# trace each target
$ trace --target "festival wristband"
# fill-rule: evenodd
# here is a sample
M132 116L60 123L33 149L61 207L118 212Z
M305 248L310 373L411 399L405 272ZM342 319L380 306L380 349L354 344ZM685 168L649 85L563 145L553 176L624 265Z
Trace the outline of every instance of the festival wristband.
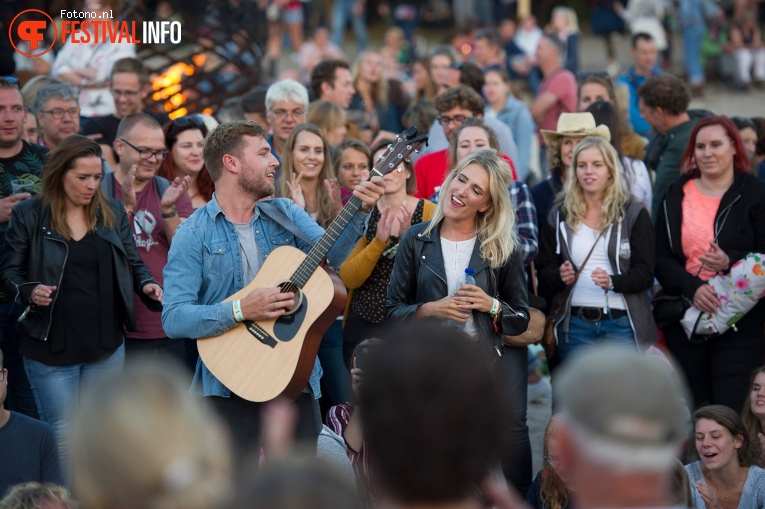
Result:
M489 313L491 315L496 315L498 312L500 308L500 304L498 300L497 298L493 299L493 304L491 309Z
M233 311L234 317L237 322L241 322L245 320L245 319L242 313L241 306L241 300L236 300L234 301L233 302Z

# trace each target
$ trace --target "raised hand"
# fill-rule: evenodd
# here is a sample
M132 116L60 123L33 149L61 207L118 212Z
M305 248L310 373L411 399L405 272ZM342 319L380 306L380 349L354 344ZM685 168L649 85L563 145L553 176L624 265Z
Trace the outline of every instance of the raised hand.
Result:
M390 206L385 206L382 211L377 225L376 238L385 243L389 240L396 222L397 220L396 216L391 210Z
M324 185L329 194L332 204L332 215L337 216L341 211L343 207L341 195L341 187L337 178L330 179L324 179Z
M369 179L369 172L365 170L362 182L354 188L353 195L358 198L363 202L360 210L365 214L370 212L372 208L383 194L385 188L383 178L380 176L375 176Z
M703 482L697 482L696 487L705 503L707 509L721 509L718 499L713 489Z
M136 195L134 186L135 180L135 176L137 169L137 165L132 165L128 171L127 175L122 185L122 200L125 207L128 212L133 212L136 205Z
M290 192L290 197L300 208L305 209L306 205L305 197L304 197L300 181L302 178L302 173L298 172L293 174L289 180L287 181L287 185Z
M161 205L164 213L171 213L172 209L180 198L187 193L190 182L190 176L186 176L182 178L176 177L174 180L164 193L161 199Z
M413 210L410 210L409 205L405 199L401 205L398 212L397 217L399 223L399 227L397 233L395 230L393 234L401 238L405 232L411 225Z

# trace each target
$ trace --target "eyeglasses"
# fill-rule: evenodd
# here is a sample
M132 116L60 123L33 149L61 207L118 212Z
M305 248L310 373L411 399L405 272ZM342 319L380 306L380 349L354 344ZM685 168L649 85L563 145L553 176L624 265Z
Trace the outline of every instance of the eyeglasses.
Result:
M452 123L454 123L459 126L468 118L472 118L467 116L462 115L458 115L451 117L442 115L436 118L442 126L447 126Z
M301 119L305 114L305 109L299 109L291 111L280 109L271 111L274 118L281 120L289 116L295 119Z
M80 112L80 108L71 108L67 109L57 108L52 109L41 112L47 114L48 114L54 119L58 120L63 118L65 114L69 114L71 118L72 117L78 116Z
M166 158L169 153L165 148L157 151L153 151L149 149L142 149L137 147L126 140L120 137L120 140L135 150L139 153L139 157L143 160L149 160L153 155L157 161L162 161Z
M196 115L188 115L190 116L185 116L174 119L173 122L174 125L180 127L185 127L191 125L201 128L205 125L203 119Z
M5 375L7 371L6 369L0 369L0 382L3 382L5 379Z
M560 462L560 458L557 456L544 456L544 459L549 463L552 468L557 468Z
M119 90L111 89L112 96L119 97L123 96L129 98L133 98L137 97L140 93L141 92L140 90L136 91L128 90Z

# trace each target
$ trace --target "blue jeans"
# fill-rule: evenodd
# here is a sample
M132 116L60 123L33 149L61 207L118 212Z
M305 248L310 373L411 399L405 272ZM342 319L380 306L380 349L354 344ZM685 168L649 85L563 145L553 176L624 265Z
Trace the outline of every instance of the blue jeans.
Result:
M343 330L341 320L335 320L323 336L318 353L318 357L322 367L323 375L321 379L322 395L328 399L331 405L345 404L350 401L351 384L349 372L343 358Z
M21 413L33 418L38 419L37 408L27 376L24 369L22 356L18 352L21 338L16 328L16 322L22 311L20 307L14 304L0 304L0 343L4 357L4 368L8 369L9 380L6 399L8 409Z
M683 46L688 80L691 85L698 85L705 83L705 74L701 64L701 56L702 42L706 32L706 28L704 24L693 24L684 28L683 33Z
M30 382L41 420L46 422L52 427L58 443L60 459L63 465L68 457L66 447L66 435L71 415L76 413L81 388L97 382L107 376L122 370L124 364L125 352L123 343L112 355L101 361L90 363L83 363L65 366L51 366L23 357L24 365Z
M563 330L563 324L558 326L558 342L557 351L561 362L565 360L568 355L580 353L585 349L594 347L600 344L605 344L625 346L636 348L637 346L629 318L625 316L615 319L605 317L601 320L596 322L590 322L583 319L579 316L570 317L568 339Z
M368 44L368 36L365 21L365 13L359 16L353 15L353 8L355 4L355 0L335 0L333 5L331 26L332 34L331 36L332 42L341 47L343 42L345 29L350 19L353 30L355 35L359 50L364 50Z

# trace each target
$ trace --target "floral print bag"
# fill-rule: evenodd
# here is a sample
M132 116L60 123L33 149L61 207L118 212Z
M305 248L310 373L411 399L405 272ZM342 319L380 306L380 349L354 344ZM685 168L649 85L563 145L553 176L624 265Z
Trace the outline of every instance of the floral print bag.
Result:
M728 274L714 276L707 282L715 291L721 304L715 313L704 313L695 306L691 306L686 312L681 322L688 338L693 343L702 343L713 337L724 333L731 328L736 330L736 323L752 309L765 294L765 255L758 253L749 253L746 257L733 264Z

